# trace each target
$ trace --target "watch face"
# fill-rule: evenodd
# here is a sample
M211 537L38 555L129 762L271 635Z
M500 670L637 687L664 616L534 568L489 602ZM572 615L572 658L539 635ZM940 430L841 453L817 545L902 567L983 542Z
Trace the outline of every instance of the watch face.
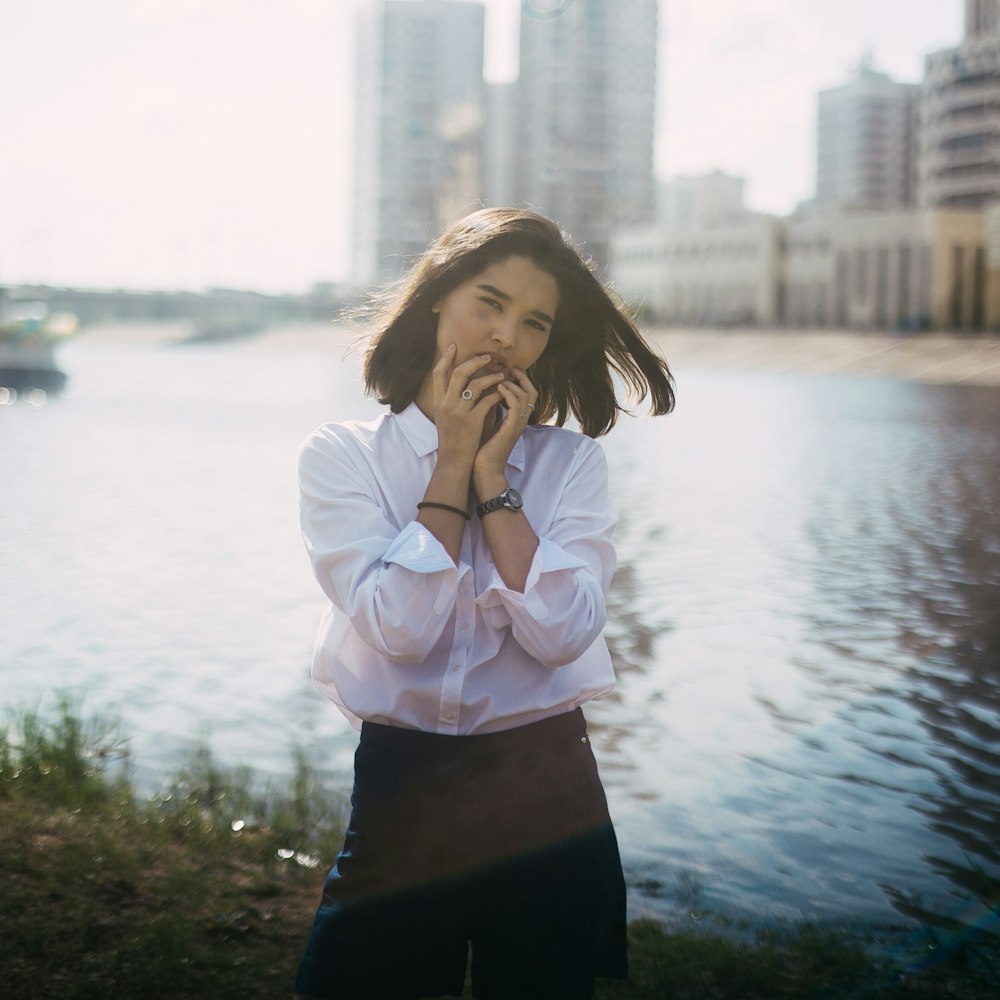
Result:
M507 500L507 506L514 510L520 510L523 506L523 501L521 495L515 490L509 487L505 492Z

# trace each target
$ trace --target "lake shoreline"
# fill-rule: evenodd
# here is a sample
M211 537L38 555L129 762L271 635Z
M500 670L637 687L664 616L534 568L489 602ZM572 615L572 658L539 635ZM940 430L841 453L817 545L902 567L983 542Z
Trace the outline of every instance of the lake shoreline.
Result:
M927 384L1000 386L1000 337L995 333L961 335L938 332L911 334L818 330L761 330L749 329L715 330L672 328L654 328L648 333L672 365L700 368L898 378Z
M1000 335L996 332L961 334L942 332L900 333L796 329L644 327L644 333L663 353L673 367L781 373L797 373L894 378L930 384L1000 386ZM73 346L110 345L121 347L223 345L237 349L250 348L289 351L335 350L340 353L360 337L356 331L335 323L290 323L210 341L198 340L189 322L96 323L83 328L74 340Z
M342 837L341 805L303 755L296 758L296 778L284 789L256 787L247 773L220 768L203 747L155 797L140 796L120 765L128 742L119 730L79 716L66 700L55 719L27 713L0 730L0 819L7 834L0 843L0 868L5 874L6 905L0 909L0 932L7 947L0 963L7 998L19 1000L49 992L70 997L185 997L189 1000L243 1000L288 995L328 866ZM665 996L711 996L721 1000L789 1000L825 996L874 1000L984 999L993 996L995 943L976 927L951 920L947 932L935 932L933 923L864 929L845 923L735 924L693 912L675 927L647 919L629 922L630 978L625 982L598 980L597 1000L658 1000Z

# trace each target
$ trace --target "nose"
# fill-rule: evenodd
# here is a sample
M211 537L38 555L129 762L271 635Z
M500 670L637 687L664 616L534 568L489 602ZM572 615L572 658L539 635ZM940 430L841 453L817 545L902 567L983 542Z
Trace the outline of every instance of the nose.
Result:
M516 317L505 315L497 317L493 327L491 335L494 343L507 349L512 349L516 342L517 330Z

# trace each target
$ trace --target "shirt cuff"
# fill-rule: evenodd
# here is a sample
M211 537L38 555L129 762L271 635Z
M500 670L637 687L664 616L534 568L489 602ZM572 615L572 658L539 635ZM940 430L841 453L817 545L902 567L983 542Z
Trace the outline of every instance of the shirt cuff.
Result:
M410 521L392 542L382 558L385 564L393 563L413 572L426 575L444 573L434 605L435 613L440 614L449 609L453 603L460 581L471 568L461 561L457 567L439 540L423 525L415 521Z
M538 585L544 574L581 568L588 569L588 564L583 560L570 554L555 543L545 538L540 538L526 579L523 593L509 589L495 567L486 587L476 600L481 607L488 608L506 603L524 608L536 621L542 621L548 616L549 610L538 590Z

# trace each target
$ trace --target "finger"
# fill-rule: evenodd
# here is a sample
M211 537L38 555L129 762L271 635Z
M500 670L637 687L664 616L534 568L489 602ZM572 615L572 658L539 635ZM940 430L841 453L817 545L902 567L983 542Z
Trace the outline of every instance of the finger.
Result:
M438 394L443 393L447 385L450 371L453 363L456 350L456 344L450 344L445 350L438 362L432 367L432 379Z
M477 355L457 365L452 369L447 385L448 390L453 397L460 397L465 400L476 398L477 392L471 384L471 378L477 372L489 361L490 355Z
M516 366L511 369L511 376L520 387L531 393L536 392L536 388L531 381L526 371Z
M497 388L504 400L508 410L503 423L519 428L527 421L529 414L527 393L509 381L504 381Z
M524 406L520 404L527 404L529 397L528 391L515 382L507 379L502 384L507 393L515 400L517 405L521 405L522 410Z
M538 391L531 381L526 372L522 369L515 367L511 371L511 375L516 379L517 383L527 394L525 408L529 414L534 408L537 401Z
M455 353L457 349L455 344L450 344L445 350L440 358L434 366L434 371L447 374L453 364Z
M466 383L466 387L473 392L474 397L478 398L483 393L488 392L505 379L503 373L490 373L471 379Z
M490 362L491 356L487 354L482 355L476 355L455 366L452 372L452 379L459 378L469 381L470 377Z
M473 405L472 414L484 419L487 413L503 400L499 393L499 385L493 385L486 390L478 397Z

